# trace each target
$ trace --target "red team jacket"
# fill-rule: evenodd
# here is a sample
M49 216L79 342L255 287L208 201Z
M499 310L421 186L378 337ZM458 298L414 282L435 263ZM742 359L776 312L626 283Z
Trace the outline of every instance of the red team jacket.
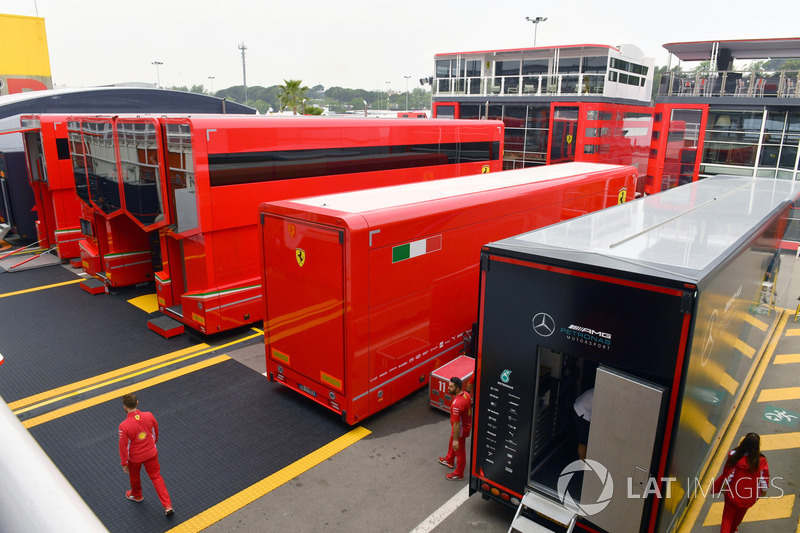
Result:
M741 457L735 465L726 465L721 475L715 480L713 489L715 494L723 491L726 499L741 508L748 508L755 504L761 490L766 491L769 483L769 471L766 458L762 455L759 459L758 467L754 470L749 470L746 456ZM733 450L730 455L734 454Z
M137 410L128 414L126 419L119 426L119 448L121 463L125 467L129 462L141 463L157 455L156 443L158 439L158 425L154 416L149 412L142 412Z
M471 411L471 397L467 392L461 391L453 400L451 404L451 425L456 422L461 421L461 434L454 437L459 438L464 438L469 437L470 433L472 420Z

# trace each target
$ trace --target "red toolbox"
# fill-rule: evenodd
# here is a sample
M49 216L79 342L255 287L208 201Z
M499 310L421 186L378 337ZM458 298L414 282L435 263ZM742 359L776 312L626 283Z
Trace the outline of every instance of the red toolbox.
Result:
M459 377L462 381L462 387L466 390L471 393L474 385L474 380L475 360L468 356L462 355L431 372L429 383L429 402L431 406L442 410L449 413L452 400L452 396L448 392L448 385L452 377Z

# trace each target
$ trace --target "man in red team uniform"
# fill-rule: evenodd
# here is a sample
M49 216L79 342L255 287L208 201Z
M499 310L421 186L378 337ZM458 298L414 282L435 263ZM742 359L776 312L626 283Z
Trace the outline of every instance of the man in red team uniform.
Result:
M137 502L143 501L140 473L141 467L143 465L155 488L159 498L165 510L165 515L169 517L174 513L169 495L160 472L160 467L156 445L159 436L157 420L150 412L142 412L138 410L138 401L135 394L126 394L122 399L124 407L127 413L127 418L119 426L119 449L122 467L125 472L129 474L131 489L126 492L127 499Z
M451 480L463 479L466 459L465 441L471 431L472 416L471 397L466 391L462 391L462 380L457 377L452 377L448 385L448 392L453 398L451 405L451 432L447 456L438 458L439 462L449 468L455 468L454 472L446 474L446 479ZM455 466L453 462L455 458Z

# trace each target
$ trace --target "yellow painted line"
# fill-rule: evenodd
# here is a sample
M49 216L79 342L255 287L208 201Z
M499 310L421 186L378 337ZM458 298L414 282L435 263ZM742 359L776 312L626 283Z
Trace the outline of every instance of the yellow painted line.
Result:
M788 387L786 388L766 389L762 390L757 401L760 402L800 399L800 387Z
M702 486L709 486L717 476L726 458L749 406L753 399L785 328L789 317L789 313L783 313L778 321L775 331L779 334L773 334L750 379L744 381L747 385L736 410L728 423L722 425L726 430L716 449L711 455L711 460L706 467L701 468ZM702 510L704 499L695 496L688 506L678 528L678 533L691 533L694 526Z
M792 511L796 495L784 493L781 497L770 497L759 499L754 506L750 508L744 518L743 523L790 518L792 515ZM724 504L720 501L712 504L702 526L720 526Z
M84 280L80 278L78 279L64 282L53 284L36 287L2 294L0 294L0 298L10 297L22 294L34 292L58 287L78 283Z
M191 353L196 350L201 349L208 348L208 344L202 344L180 350L139 363L125 367L90 378L60 387L9 403L8 406L12 411L35 403L44 401L57 396L61 396L119 376L127 374L152 365Z
M762 451L768 450L766 451L789 449L800 448L800 432L790 432L792 433L767 434L761 435L761 442L760 446Z
M170 533L198 532L206 528L284 484L343 450L371 433L372 432L360 426L277 472L234 495L214 506L169 530Z
M744 316L745 321L749 323L763 332L767 332L768 324L756 318L752 315L748 313Z
M800 354L779 354L774 358L773 364L783 364L796 363L800 363Z
M738 338L734 344L734 348L738 350L744 354L748 358L752 359L756 351L756 349L748 345L739 339Z
M215 350L224 349L262 335L256 334L213 347L203 343L154 358L116 370L22 399L8 404L9 408L16 414L27 411L91 390L113 383L134 375L140 375L143 368L149 371L205 354ZM26 409L20 409L33 404L38 404Z
M111 400L120 400L124 394L135 391L139 391L170 380L230 359L228 355L220 355L153 378L102 394L65 407L60 408L36 417L22 421L23 426L28 429L53 420Z
M128 304L129 303L139 308L148 314L156 312L159 308L157 296L155 293L141 296L128 300Z
M800 328L796 329L791 329L786 331L785 336L789 337L790 336L800 336Z
M723 373L720 379L720 385L732 395L734 395L739 385L740 384L736 381L729 375L727 373Z
M706 443L711 443L716 433L717 427L707 421L706 420L703 429L700 436Z

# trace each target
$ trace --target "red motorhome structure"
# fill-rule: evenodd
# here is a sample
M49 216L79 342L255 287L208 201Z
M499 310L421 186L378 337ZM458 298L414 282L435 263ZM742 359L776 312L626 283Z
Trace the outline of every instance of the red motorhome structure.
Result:
M426 384L431 371L459 355L465 347L464 335L477 319L479 260L481 245L515 233L521 228L538 228L625 201L627 194L634 190L637 173L634 167L583 163L572 163L502 172L491 177L473 176L264 204L260 207L265 299L265 339L268 376L340 414L348 424L357 423Z
M158 257L153 259L159 308L167 316L204 333L219 332L262 320L263 310L258 243L258 206L260 202L501 170L502 123L465 121L305 117L121 117L113 121L119 156L120 200L99 194L108 205L102 211L110 215L120 202L127 218L147 235L159 235ZM96 167L88 175L99 175Z
M28 170L29 181L33 191L38 218L35 224L39 246L44 249L55 247L58 257L63 260L80 256L78 244L82 237L79 221L80 209L75 192L75 186L67 137L67 117L63 115L42 115L40 116L23 116L20 120Z
M113 286L125 286L152 280L152 268L147 235L136 227L125 215L117 176L119 169L114 130L114 118L109 116L70 117L68 124L69 141L75 184L75 190L80 201L80 221L83 237L80 243L80 255L83 268L88 273L102 280L94 285L81 285L92 293L95 288L102 290L104 283Z

